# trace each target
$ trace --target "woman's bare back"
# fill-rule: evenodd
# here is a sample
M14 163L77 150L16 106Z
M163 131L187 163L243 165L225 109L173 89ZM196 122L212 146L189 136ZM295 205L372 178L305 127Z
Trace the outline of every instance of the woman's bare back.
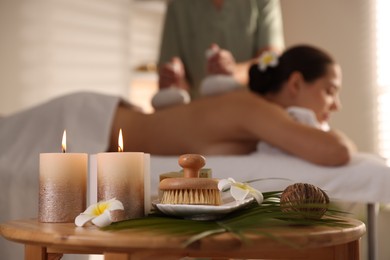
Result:
M237 110L237 106L241 106L239 95L254 95L244 91L241 93L230 94L200 99L192 102L191 105L184 105L176 106L159 111L152 114L144 114L132 109L123 107L118 109L118 114L115 120L113 133L117 133L119 128L130 129L128 133L124 132L125 145L132 150L138 150L154 154L167 155L175 155L184 153L219 154L246 154L255 151L258 140L255 136L248 136L248 132L241 128L239 123L246 115L240 115ZM115 150L116 144L115 134L112 141Z
M336 131L325 132L296 122L291 118L281 106L274 104L255 94L245 90L240 90L218 96L208 97L196 100L187 105L174 106L151 114L144 114L138 111L124 107L119 107L118 112L114 120L111 142L111 150L116 150L119 128L123 128L125 150L141 151L161 155L177 155L185 153L198 153L207 155L246 154L255 151L258 142L265 141L287 152L311 162L323 165L338 165L347 163L353 149L348 138Z

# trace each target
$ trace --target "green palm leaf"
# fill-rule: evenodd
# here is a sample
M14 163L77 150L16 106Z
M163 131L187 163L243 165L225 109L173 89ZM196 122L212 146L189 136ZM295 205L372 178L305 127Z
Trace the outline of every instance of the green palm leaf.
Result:
M172 217L164 215L158 212L155 212L144 218L135 219L114 223L109 226L101 229L113 231L128 229L135 231L151 231L164 234L174 234L178 236L190 236L183 245L183 248L203 238L217 234L224 233L230 233L240 239L243 243L247 243L246 234L256 234L266 236L274 239L280 242L295 247L291 241L286 241L268 232L259 229L266 227L279 227L295 225L304 226L322 225L329 226L337 226L341 227L350 226L339 216L345 214L345 212L333 209L328 209L324 217L319 219L312 219L304 218L301 213L293 211L289 212L282 212L279 202L281 191L276 191L272 192L267 192L263 193L264 201L262 205L254 203L243 209L229 214L218 220L214 221L199 221ZM309 205L311 207L324 205Z

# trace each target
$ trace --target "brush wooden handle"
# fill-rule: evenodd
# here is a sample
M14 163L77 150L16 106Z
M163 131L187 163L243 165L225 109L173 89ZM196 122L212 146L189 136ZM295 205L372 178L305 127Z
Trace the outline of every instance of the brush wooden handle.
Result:
M200 169L204 166L206 162L204 157L202 155L196 154L185 154L180 156L178 161L179 165L183 168L184 176L186 178L198 178L199 176Z
M167 178L162 180L159 185L160 190L164 191L161 199L161 203L166 204L188 204L211 205L220 205L221 203L220 194L218 188L218 180L207 178L199 178L200 169L205 165L205 158L198 154L184 154L179 157L178 163L183 168L184 178Z

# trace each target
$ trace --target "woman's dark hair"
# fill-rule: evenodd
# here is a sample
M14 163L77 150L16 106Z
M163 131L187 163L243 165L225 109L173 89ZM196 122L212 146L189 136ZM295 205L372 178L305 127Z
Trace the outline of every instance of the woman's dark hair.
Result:
M249 87L252 91L262 95L269 93L277 93L281 88L283 83L288 80L291 74L296 71L301 73L306 82L311 82L325 75L328 65L336 63L331 56L318 48L306 45L299 45L290 48L281 55L278 60L278 64L274 67L269 66L263 71L260 70L257 63L251 66L249 72Z

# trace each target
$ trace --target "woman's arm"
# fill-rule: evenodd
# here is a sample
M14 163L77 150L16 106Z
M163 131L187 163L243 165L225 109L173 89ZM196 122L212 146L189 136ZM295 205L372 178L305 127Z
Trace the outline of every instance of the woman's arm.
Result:
M351 155L356 149L355 145L347 136L340 132L333 130L326 132L297 122L290 117L284 109L257 96L252 96L248 101L248 106L254 109L247 120L242 120L249 132L260 139L280 148L290 153L313 163L328 166L336 166L345 164L349 162Z

